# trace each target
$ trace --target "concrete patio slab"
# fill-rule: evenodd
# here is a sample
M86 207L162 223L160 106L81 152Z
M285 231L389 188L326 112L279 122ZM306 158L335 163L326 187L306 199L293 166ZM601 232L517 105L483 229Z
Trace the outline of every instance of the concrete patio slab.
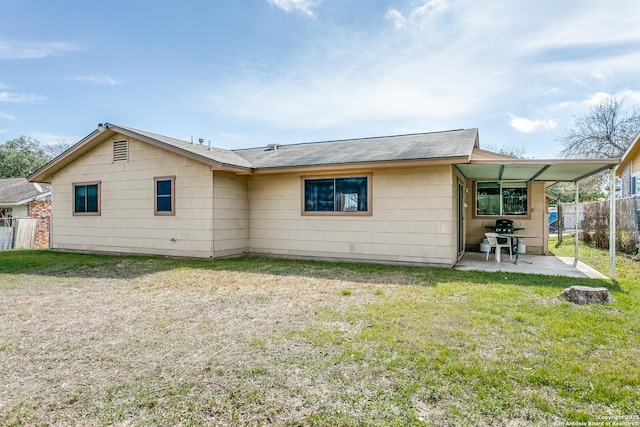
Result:
M531 264L519 261L517 265L509 261L508 254L502 254L502 262L496 262L494 253L489 255L489 259L485 261L486 254L477 252L466 252L463 257L453 268L464 271L469 270L496 272L512 272L530 274L541 274L571 277L577 277L599 279L608 279L606 276L585 264L570 257L559 257L552 255L538 255L522 254L518 259L530 262Z

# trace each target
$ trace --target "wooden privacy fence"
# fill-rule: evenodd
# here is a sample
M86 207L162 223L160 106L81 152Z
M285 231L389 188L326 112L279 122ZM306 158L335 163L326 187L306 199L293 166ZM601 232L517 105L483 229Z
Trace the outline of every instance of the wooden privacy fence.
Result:
M609 200L599 202L587 202L578 204L578 227L581 231L580 238L596 247L605 249L609 249ZM640 201L637 195L633 197L616 199L616 250L626 253L633 254L637 253L640 242L640 232L639 228L640 218ZM558 210L562 214L565 230L573 229L567 227L566 223L571 222L573 227L573 218L576 218L574 203L561 203ZM564 222L565 217L572 219Z
M15 218L10 221L5 220L2 227L0 227L0 250L4 250L14 248L34 248L36 244L36 235L38 230L39 218Z

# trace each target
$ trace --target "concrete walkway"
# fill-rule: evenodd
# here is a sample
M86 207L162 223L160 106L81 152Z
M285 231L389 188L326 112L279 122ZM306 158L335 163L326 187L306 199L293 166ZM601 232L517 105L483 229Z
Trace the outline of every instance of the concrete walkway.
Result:
M576 263L574 258L570 257L559 257L552 255L537 255L523 254L519 256L519 260L529 261L531 264L520 262L516 265L508 260L510 255L502 253L502 262L499 263L495 261L495 256L493 253L489 255L489 259L485 261L486 254L477 252L466 252L463 257L453 268L464 271L469 270L496 272L513 272L531 274L539 274L600 279L608 279L607 277L580 261Z

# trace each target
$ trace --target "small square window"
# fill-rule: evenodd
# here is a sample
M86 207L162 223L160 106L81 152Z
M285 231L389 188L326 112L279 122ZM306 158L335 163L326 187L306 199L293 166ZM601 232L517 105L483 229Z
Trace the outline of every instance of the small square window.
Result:
M155 209L154 211L155 215L175 215L175 176L170 177L160 177L154 178L155 194Z

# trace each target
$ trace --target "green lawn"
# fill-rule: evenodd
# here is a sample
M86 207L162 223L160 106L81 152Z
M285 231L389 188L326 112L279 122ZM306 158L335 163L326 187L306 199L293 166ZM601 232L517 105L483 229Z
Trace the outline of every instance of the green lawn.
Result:
M580 421L596 422L607 416L640 416L640 371L639 292L633 278L640 264L626 257L618 257L618 278L615 282L536 275L471 272L427 268L251 258L208 261L64 254L42 251L4 251L0 255L0 425L304 425L349 426L372 425L497 426L564 425ZM574 285L607 286L616 302L603 305L575 306L557 298L563 288ZM608 254L581 248L582 260L608 274ZM573 253L572 240L557 248L553 242L549 248L560 255Z

